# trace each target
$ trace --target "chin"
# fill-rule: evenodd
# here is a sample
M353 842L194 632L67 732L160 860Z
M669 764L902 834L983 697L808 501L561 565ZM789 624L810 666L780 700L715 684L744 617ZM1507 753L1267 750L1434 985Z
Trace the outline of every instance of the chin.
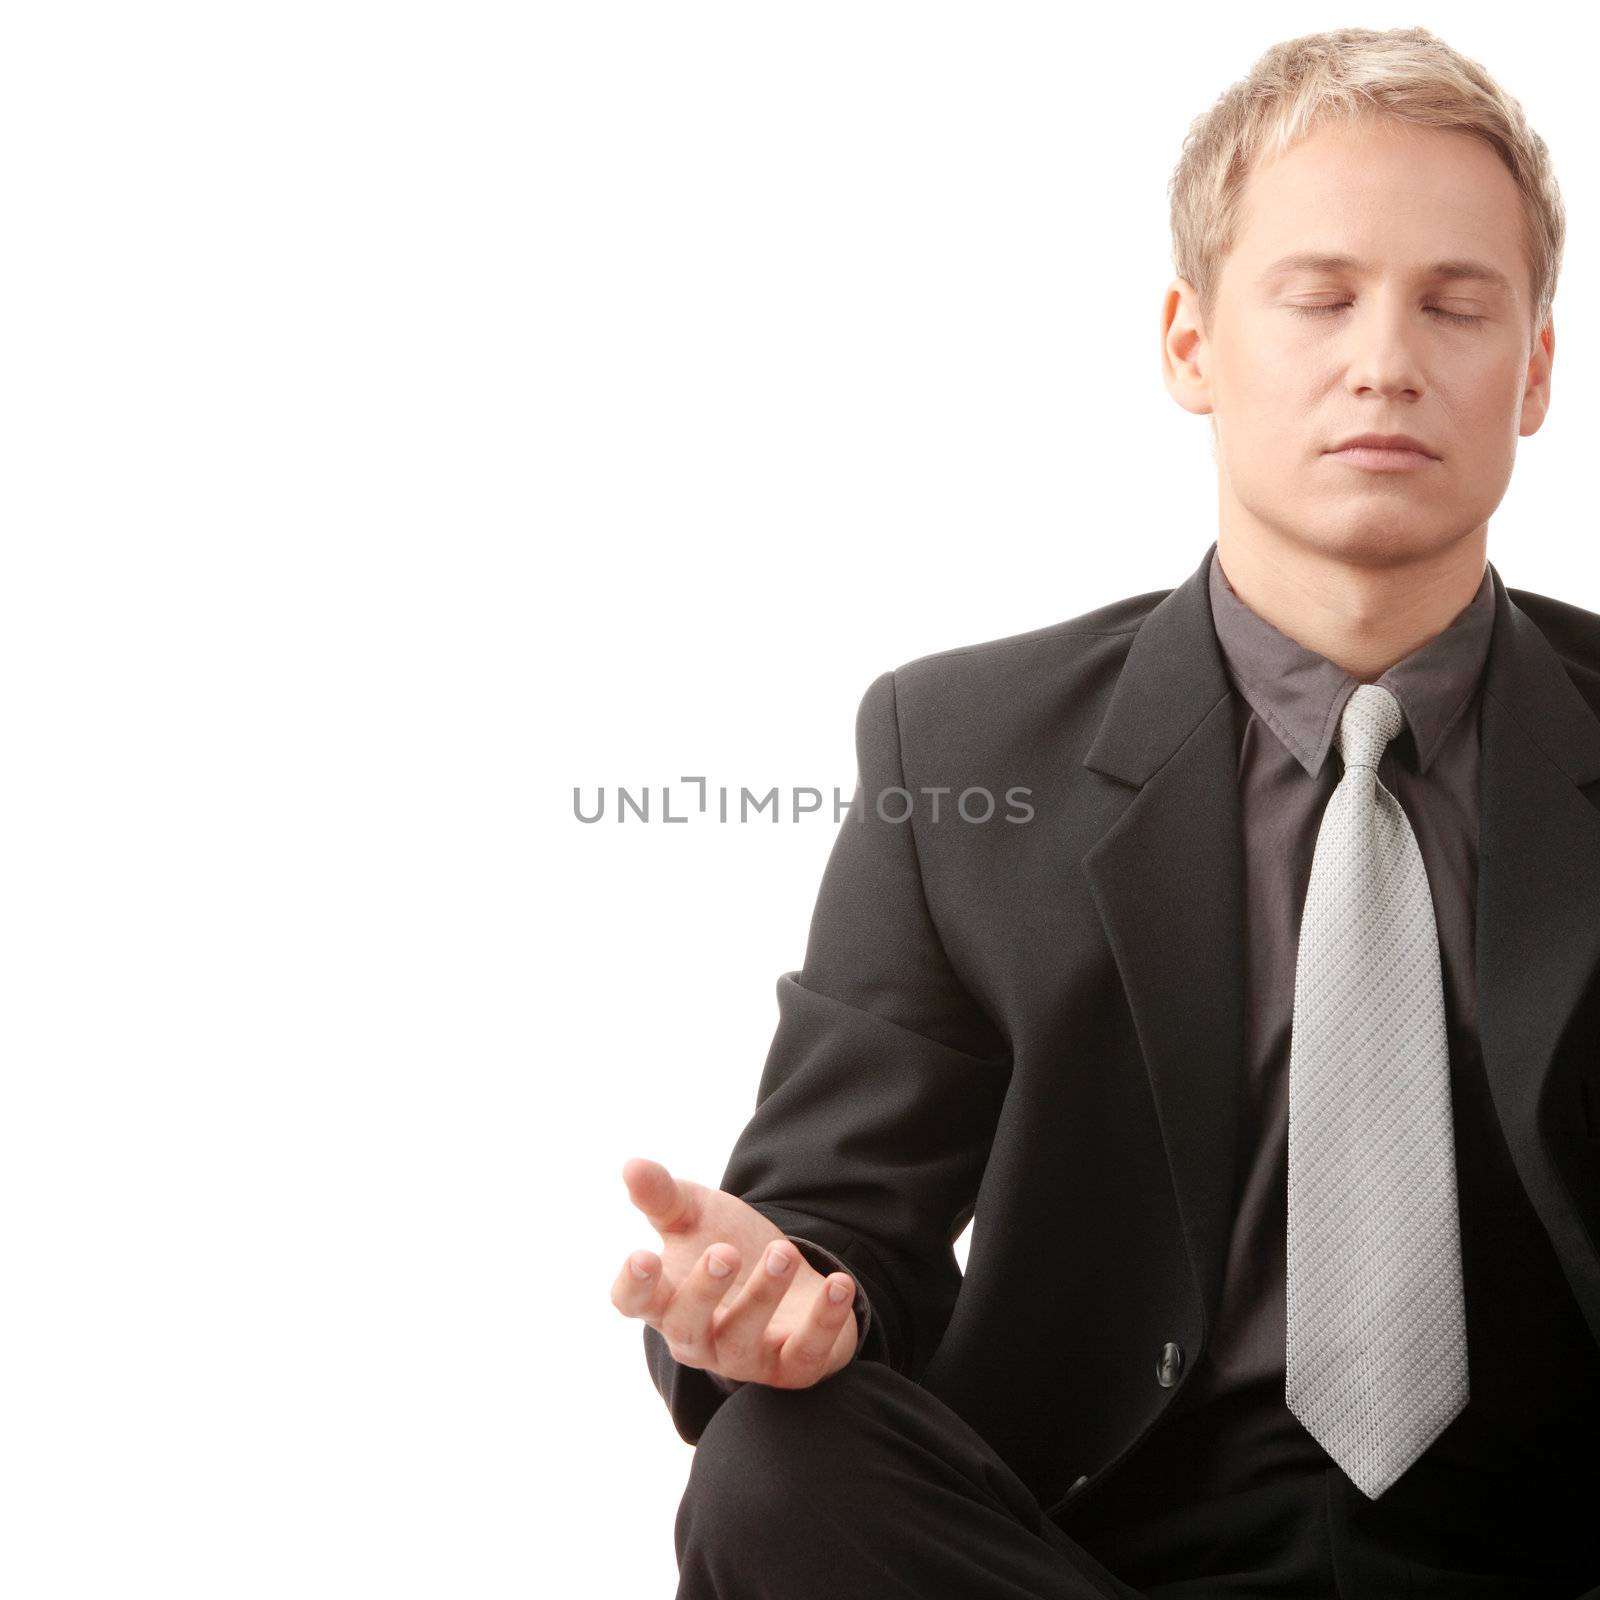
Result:
M1415 528L1396 521L1391 508L1369 505L1322 506L1308 513L1272 510L1256 514L1261 521L1279 530L1284 540L1325 557L1356 565L1385 567L1403 565L1450 542L1438 528Z
M1406 565L1435 554L1450 545L1458 535L1454 529L1434 525L1410 526L1396 520L1393 515L1377 512L1368 514L1359 513L1342 521L1317 542L1329 553L1353 564L1378 567Z

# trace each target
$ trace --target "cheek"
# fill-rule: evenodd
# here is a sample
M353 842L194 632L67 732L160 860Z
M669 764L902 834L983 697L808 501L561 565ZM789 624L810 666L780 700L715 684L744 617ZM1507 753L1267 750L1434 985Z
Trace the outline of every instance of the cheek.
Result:
M1233 368L1243 385L1254 392L1277 389L1286 383L1303 382L1308 369L1310 352L1298 347L1292 338L1263 337L1252 346L1247 359L1237 363Z
M1302 456L1325 432L1329 387L1337 385L1337 375L1324 346L1295 336L1292 330L1277 329L1223 350L1213 375L1220 428L1226 433L1236 469L1247 472L1254 457L1273 472L1281 472L1286 458Z
M1525 370L1520 364L1505 363L1488 372L1481 370L1462 375L1458 381L1440 387L1441 410L1453 420L1452 431L1457 435L1458 443L1470 447L1472 452L1490 460L1515 448L1524 400Z
M1300 346L1291 338L1264 343L1243 373L1238 395L1252 414L1252 428L1275 437L1292 431L1310 416L1323 409L1328 388L1338 380L1325 354Z
M1452 405L1460 414L1476 417L1500 415L1520 408L1528 372L1526 360L1515 350L1505 350L1496 354L1481 352L1476 359L1466 358L1441 370L1436 387L1450 395Z

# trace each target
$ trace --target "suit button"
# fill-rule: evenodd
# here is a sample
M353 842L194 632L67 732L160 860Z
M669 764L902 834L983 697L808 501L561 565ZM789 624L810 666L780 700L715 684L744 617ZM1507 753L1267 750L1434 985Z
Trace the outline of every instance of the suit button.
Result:
M1156 1370L1158 1382L1164 1387L1172 1387L1177 1381L1183 1366L1183 1351L1180 1345L1169 1341L1163 1346Z

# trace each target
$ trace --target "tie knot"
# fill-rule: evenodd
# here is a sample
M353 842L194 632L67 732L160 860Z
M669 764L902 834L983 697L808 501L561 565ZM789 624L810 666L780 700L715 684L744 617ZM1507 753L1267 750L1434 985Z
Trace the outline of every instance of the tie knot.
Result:
M1376 684L1359 684L1349 697L1341 715L1337 743L1347 771L1357 766L1375 769L1387 745L1400 731L1403 725L1403 716L1398 700L1390 691Z

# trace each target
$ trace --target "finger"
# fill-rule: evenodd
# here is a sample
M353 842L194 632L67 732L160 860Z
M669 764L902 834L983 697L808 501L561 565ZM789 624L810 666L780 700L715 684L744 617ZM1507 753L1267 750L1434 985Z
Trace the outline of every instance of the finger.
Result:
M720 1241L708 1247L679 1286L659 1318L658 1328L666 1338L674 1358L692 1365L709 1365L713 1353L710 1326L713 1313L727 1291L737 1280L739 1253L735 1246ZM726 1268L726 1272L713 1271L713 1263Z
M815 1382L837 1343L840 1330L853 1312L855 1285L849 1274L836 1272L828 1275L818 1286L805 1317L784 1342L778 1353L778 1369L784 1381L802 1385Z
M691 1218L693 1204L687 1189L661 1163L645 1158L635 1157L626 1162L621 1172L631 1200L661 1234L683 1227Z
M795 1282L801 1257L793 1245L784 1240L776 1240L766 1248L738 1295L713 1315L715 1349L718 1369L731 1373L758 1372L773 1363L776 1352L766 1353L764 1339L774 1313Z
M626 1316L647 1317L656 1301L662 1280L660 1258L647 1251L641 1250L630 1253L613 1283L611 1294L612 1304Z

